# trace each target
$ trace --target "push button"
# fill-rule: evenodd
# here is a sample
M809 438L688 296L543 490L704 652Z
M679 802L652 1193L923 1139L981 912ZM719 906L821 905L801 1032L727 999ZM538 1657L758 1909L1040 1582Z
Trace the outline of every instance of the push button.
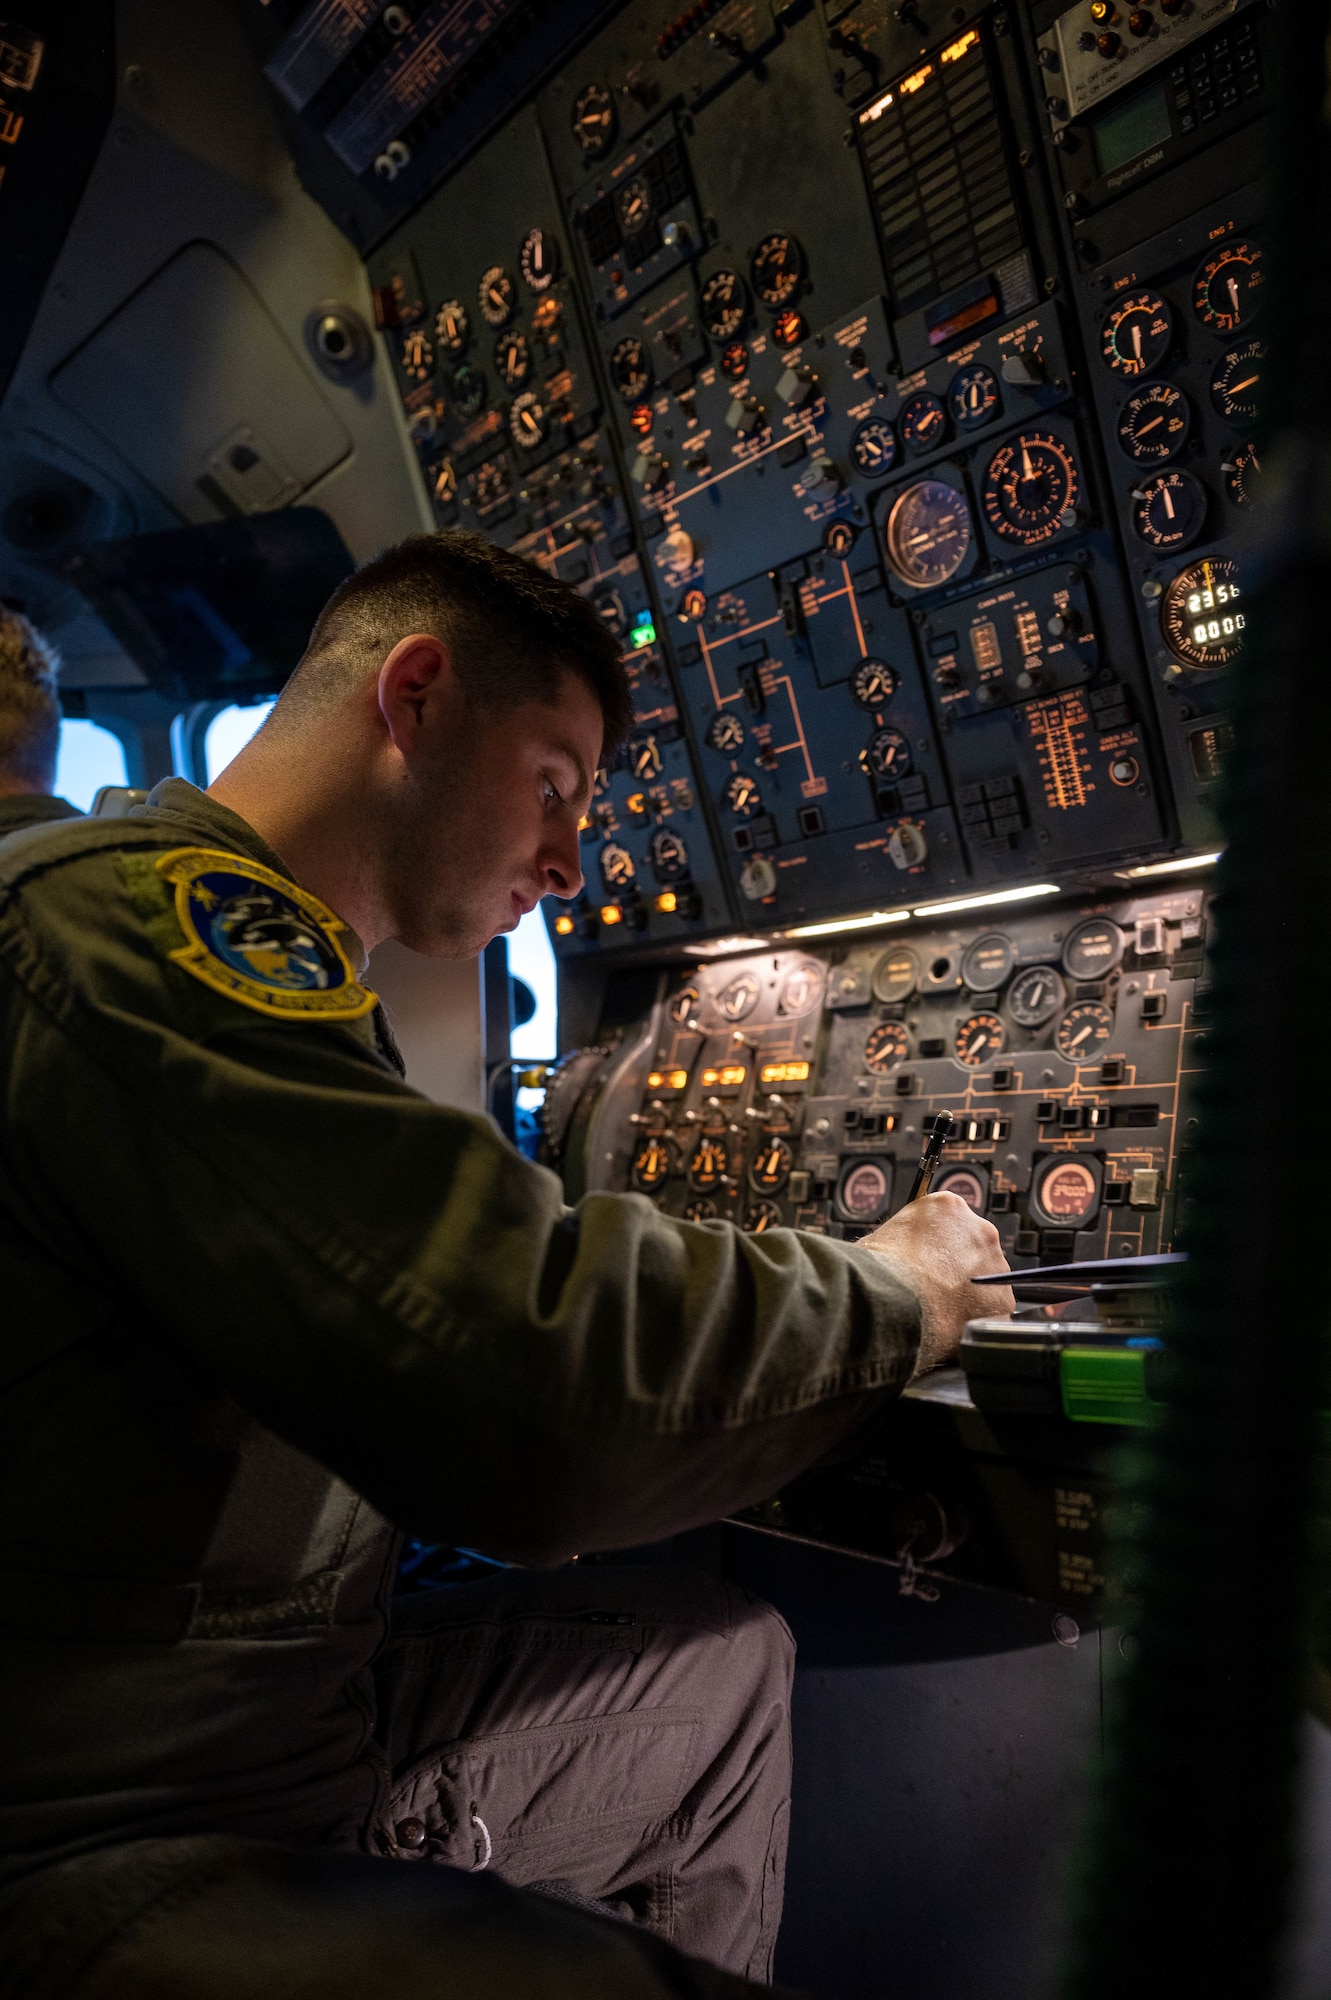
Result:
M410 1849L418 1849L424 1845L427 1831L424 1822L417 1818L409 1817L398 1823L394 1830L395 1840L399 1847Z

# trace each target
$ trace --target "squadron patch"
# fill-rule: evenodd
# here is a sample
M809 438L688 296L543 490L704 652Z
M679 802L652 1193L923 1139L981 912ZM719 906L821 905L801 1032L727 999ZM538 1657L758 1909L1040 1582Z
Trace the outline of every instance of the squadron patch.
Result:
M195 847L170 851L156 863L156 872L175 887L175 914L186 943L168 954L172 960L210 988L270 1018L344 1021L363 1017L377 1005L377 996L360 984L338 938L345 926L316 898L273 871L232 852Z

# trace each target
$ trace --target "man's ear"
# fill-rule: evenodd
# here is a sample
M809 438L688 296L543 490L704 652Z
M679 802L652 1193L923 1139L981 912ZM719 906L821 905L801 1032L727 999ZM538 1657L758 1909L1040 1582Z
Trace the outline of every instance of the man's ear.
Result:
M448 644L434 635L417 633L403 638L390 651L379 672L377 686L378 707L390 737L399 752L407 755L416 747L427 724L427 712L462 701Z

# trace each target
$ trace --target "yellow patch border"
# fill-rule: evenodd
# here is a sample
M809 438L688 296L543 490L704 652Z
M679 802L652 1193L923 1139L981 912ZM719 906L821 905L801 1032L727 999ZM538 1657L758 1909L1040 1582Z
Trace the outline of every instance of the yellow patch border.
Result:
M271 1019L348 1021L364 1017L378 1005L378 996L360 983L339 938L347 927L319 900L285 877L235 851L190 847L168 851L156 864L158 874L175 887L175 915L187 943L169 953L170 960L213 990ZM190 907L190 888L198 876L216 869L248 877L288 898L320 933L345 971L346 984L332 991L282 991L245 976L218 958L196 929Z

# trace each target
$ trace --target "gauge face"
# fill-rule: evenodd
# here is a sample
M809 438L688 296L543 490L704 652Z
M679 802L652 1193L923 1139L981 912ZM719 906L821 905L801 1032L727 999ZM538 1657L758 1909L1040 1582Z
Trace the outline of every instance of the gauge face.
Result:
M668 1016L674 1025L684 1025L693 1018L699 1003L699 992L696 986L687 985L671 997L667 1008Z
M600 857L600 870L607 887L618 888L633 882L636 874L635 864L628 850L619 844L610 842L603 847Z
M707 1197L700 1197L689 1202L685 1207L683 1213L685 1219L694 1222L716 1219L718 1213L715 1202Z
M728 379L737 380L746 375L750 365L750 351L744 340L733 340L723 349L719 364L722 372Z
M800 962L789 970L780 989L779 1006L781 1013L788 1017L798 1017L809 1012L821 1002L824 985L824 969L817 960L809 959Z
M704 1134L695 1147L688 1164L687 1177L691 1186L702 1191L711 1190L720 1185L728 1170L728 1151L725 1138Z
M1247 506L1257 498L1261 490L1262 466L1257 446L1250 440L1232 452L1224 465L1226 490L1231 501L1235 506Z
M1076 925L1064 941L1062 956L1063 967L1070 977L1079 982L1103 978L1115 970L1121 961L1125 947L1124 933L1109 919L1089 918Z
M1157 366L1168 350L1172 335L1172 313L1166 301L1152 290L1132 292L1120 299L1106 319L1101 336L1101 357L1116 372L1128 377L1144 376Z
M1181 469L1173 469L1155 475L1134 490L1132 523L1137 536L1152 548L1165 549L1185 546L1196 539L1205 525L1207 509L1206 490L1195 476Z
M997 380L988 368L979 363L960 371L954 378L947 392L947 405L953 421L960 429L975 429L990 421L999 407L999 392Z
M851 677L850 687L855 702L867 710L877 712L889 702L899 686L900 678L896 670L885 661L871 657L863 659Z
M425 382L433 375L435 355L433 346L429 337L423 329L414 329L404 334L401 344L401 362L404 373L414 382Z
M772 1228L781 1226L781 1212L778 1206L770 1201L759 1201L751 1206L744 1219L743 1228L746 1233L761 1234Z
M1162 633L1170 649L1180 661L1197 669L1221 668L1234 660L1242 646L1245 623L1237 567L1231 558L1218 557L1191 564L1172 579L1165 592L1161 612Z
M1039 1209L1051 1222L1080 1227L1089 1221L1099 1207L1099 1180L1090 1165L1079 1159L1057 1159L1043 1163L1037 1173L1032 1192L1034 1200Z
M519 388L527 378L531 369L531 353L525 337L520 332L510 331L499 336L495 346L494 360L497 371L507 387L511 390Z
M598 156L606 150L614 135L616 122L613 98L608 88L599 82L594 81L585 86L575 100L572 119L573 137L584 154L589 158Z
M908 741L900 731L886 728L877 732L868 746L867 757L869 766L874 773L895 783L909 774L911 767L911 755Z
M629 180L619 191L616 197L616 204L623 233L627 237L632 237L644 228L652 215L653 207L650 189L646 177L640 175Z
M906 1028L899 1022L890 1020L879 1023L870 1033L864 1047L864 1061L867 1068L876 1073L884 1073L895 1067L907 1057L909 1046L909 1040Z
M563 321L563 306L558 297L552 294L548 294L539 301L532 314L532 328L536 336L549 348L556 340Z
M502 266L496 265L485 270L478 287L478 299L481 316L490 327L499 328L507 324L514 310L516 297L513 281Z
M464 418L475 417L484 406L486 399L486 381L481 371L467 363L462 363L452 371L451 383L452 399L457 413Z
M1030 547L1045 542L1067 524L1080 494L1077 467L1069 447L1052 433L1024 433L1000 447L990 461L984 479L982 497L986 517L994 531L1005 539Z
M983 1213L987 1203L988 1191L987 1177L982 1170L971 1167L959 1167L950 1170L935 1179L931 1187L931 1192L952 1194L963 1200L975 1213Z
M1001 1053L1005 1043L1005 1027L998 1015L985 1011L970 1015L958 1027L954 1040L954 1052L958 1060L969 1067L977 1067L990 1057Z
M954 486L940 480L924 480L905 489L893 504L886 527L885 543L888 560L898 578L910 588L923 590L938 587L957 574L971 549L972 525L964 497Z
M1066 988L1058 972L1051 966L1033 966L1022 972L1012 985L1007 998L1008 1010L1016 1024L1028 1029L1039 1028L1053 1018L1065 1004Z
M947 421L945 408L939 398L927 392L922 392L911 397L902 407L899 417L901 436L906 448L915 453L928 451L941 442L946 433Z
M960 968L963 984L973 992L993 992L1006 980L1012 969L1015 957L1015 948L1010 939L1001 933L990 933L976 940L963 955Z
M1239 344L1223 355L1213 371L1210 388L1213 406L1225 420L1236 425L1250 425L1258 419L1263 369L1267 354L1266 343L1259 338L1253 337Z
M1097 1055L1113 1034L1113 1017L1108 1007L1098 1001L1082 1001L1071 1006L1059 1021L1053 1040L1058 1051L1069 1062L1083 1062Z
M858 471L866 478L881 478L891 471L897 460L898 450L896 434L891 423L887 419L871 418L860 425L853 435L850 444L850 455Z
M793 236L778 231L763 239L753 254L750 270L751 281L756 294L764 304L774 309L787 306L798 291L803 275L803 255Z
M457 474L451 459L444 458L435 470L433 486L433 494L436 502L442 506L454 503L457 495Z
M535 227L528 232L522 243L519 254L519 269L524 282L533 293L545 293L558 275L560 258L558 241L541 227Z
M634 336L628 336L617 343L610 356L610 374L617 392L626 402L634 402L645 393L652 381L652 370L649 352L644 342Z
M436 339L441 350L451 355L458 355L465 349L470 335L470 323L467 311L458 299L450 299L441 304L436 315L435 326Z
M1170 384L1158 382L1143 385L1129 398L1120 415L1117 432L1120 445L1128 457L1141 464L1162 464L1176 456L1186 442L1190 424L1190 410L1185 394Z
M785 1137L771 1136L763 1139L749 1169L749 1179L752 1187L762 1193L777 1193L784 1186L794 1163L793 1149Z
M761 809L761 797L756 780L749 773L738 772L728 782L723 793L723 802L730 811L742 817L748 817Z
M902 1000L915 990L919 980L920 964L917 955L908 947L896 946L887 950L874 967L871 984L874 997L884 1003L892 1003Z
M548 434L549 420L545 410L534 391L525 391L514 399L509 412L509 430L519 447L526 450L534 449L543 442Z
M745 732L739 716L732 712L720 711L711 719L706 732L706 741L715 749L729 756L736 755L745 740Z
M1205 325L1224 336L1237 332L1253 317L1261 301L1264 274L1261 248L1250 240L1240 240L1223 246L1204 262L1194 278L1192 301L1195 312Z
M798 311L788 308L778 313L773 324L773 340L778 347L789 349L799 345L806 338L807 328L803 318Z
M889 1162L870 1159L850 1162L843 1168L837 1192L837 1201L842 1213L854 1220L862 1222L876 1222L885 1216L891 1197L891 1168Z
M657 880L674 881L686 875L689 869L689 857L684 841L670 829L661 828L653 835L649 847L649 859Z
M761 989L757 976L746 972L733 980L716 996L714 1004L722 1018L733 1023L745 1019L757 1004Z
M658 1135L647 1135L639 1143L632 1162L631 1175L635 1187L642 1191L651 1191L661 1186L669 1176L672 1168L671 1148L667 1139Z
M747 309L747 291L742 276L734 270L724 269L712 273L703 284L701 295L701 316L705 329L715 341L724 342L733 338L743 325Z

